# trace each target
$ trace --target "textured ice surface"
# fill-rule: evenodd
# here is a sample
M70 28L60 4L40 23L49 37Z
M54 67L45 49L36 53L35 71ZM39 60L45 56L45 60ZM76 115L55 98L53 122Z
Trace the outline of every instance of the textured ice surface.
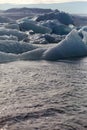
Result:
M36 21L40 22L39 21L52 20L56 19L61 23L66 25L73 24L73 22L72 17L68 14L64 12L54 11L55 12L45 14L43 15L37 16L37 17Z
M81 31L79 32L82 37L83 42L86 44L87 44L87 32L85 31Z
M19 30L19 26L16 22L15 24L13 23L14 24L10 23L8 25L7 23L4 27L8 29L14 29Z
M11 36L5 35L1 36L0 35L0 40L10 40L18 41L18 38L15 36L9 35ZM5 42L6 42L7 41L5 41Z
M73 21L71 17L69 14L62 12L60 12L56 10L54 12L38 16L37 16L35 20L35 17L30 18L28 17L15 21L8 18L2 17L1 16L0 31L0 52L5 52L3 53L4 57L5 57L4 53L10 53L10 55L8 54L7 55L10 62L10 57L11 55L13 58L13 54L17 54L15 58L12 59L23 60L57 60L62 59L75 57L79 57L86 56L87 54L87 45L83 43L87 43L87 35L85 31L82 30L86 29L86 27L82 27L79 31L79 34L78 32L74 30L71 32L69 31L73 30L69 27L69 24L73 24ZM50 48L46 48L38 46L32 45L32 43L35 44L39 44L57 43L59 44L54 47ZM65 35L63 34L66 34L69 33L65 38ZM2 58L1 61L2 63Z
M87 54L87 47L82 40L78 34L79 33L75 30L73 30L70 34L66 36L67 37L56 46L50 49L49 48L46 52L45 51L43 55L44 59L49 60L55 60L67 58L73 57L77 57L86 56Z
M47 34L36 34L30 35L30 33L28 37L24 39L25 42L29 42L35 44L44 44L53 43L51 44L57 43L64 39L65 37L65 35L60 36L60 35L53 34L49 34L45 33Z
M28 43L20 42L12 40L0 40L0 51L4 52L9 53L19 54L27 51L30 51L37 48L37 47L33 45Z
M50 46L50 48L46 47L46 48L38 46L35 46L26 42L27 43L21 42L20 42L12 40L0 40L0 51L7 53L21 54L20 55L20 57L18 54L18 58L21 60L44 60L42 59L47 60L54 60L54 61L56 60L70 58L75 57L79 57L86 56L87 54L87 45L84 43L76 30L73 30L71 33L66 36L66 38L59 43L58 44L51 48ZM39 37L39 41L37 42L40 42L40 37L42 37L42 35L39 35L41 34L35 36ZM49 39L48 35L49 37L50 35L45 34L47 35L43 35L45 37Z
M10 22L15 23L15 21L14 20L7 17L1 16L0 17L0 23L12 23Z
M44 45L40 46L42 45L35 46L30 44L24 43L20 43L13 41L9 41L5 43L6 42L2 41L0 42L2 43L0 47L2 48L0 54L1 54L0 57L0 63L10 62L18 60L20 61L21 60L43 60L43 56L42 58L44 52L49 48L51 47L49 46L54 46L53 44L49 45Z
M10 62L18 60L18 55L14 55L16 54L2 52L0 50L0 63Z
M40 24L44 26L49 27L52 31L52 33L60 35L64 35L69 33L71 30L72 29L68 26L61 23L57 20L53 19L55 20L51 20L41 21Z
M26 34L22 32L17 30L11 29L0 28L0 36L6 35L10 36L11 35L15 36L19 39L17 40L22 40L27 37L27 34Z
M87 26L82 26L80 30L81 31L86 31L87 33Z
M31 51L26 52L20 55L20 60L42 60L42 56L44 51L46 51L46 49L42 48L38 48L40 49L35 49Z
M19 24L20 30L25 31L33 30L35 33L41 33L42 34L47 33L51 33L52 30L50 28L39 25L38 24L33 22L34 21L24 21L26 22L22 22Z

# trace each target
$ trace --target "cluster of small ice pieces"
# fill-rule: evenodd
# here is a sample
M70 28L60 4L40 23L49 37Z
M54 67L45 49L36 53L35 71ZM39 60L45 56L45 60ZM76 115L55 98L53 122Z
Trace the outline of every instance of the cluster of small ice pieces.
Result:
M66 13L60 12L62 13L56 12L54 10L54 12L42 15L35 17L35 16L31 18L27 17L17 20L16 21L6 17L0 16L0 63L5 62L9 62L17 60L49 60L53 61L61 59L71 58L87 56L87 26L81 27L78 31L74 25L72 18ZM52 45L48 49L48 45L46 48L47 43L48 44ZM42 47L41 45L42 43ZM45 48L44 46L45 44Z

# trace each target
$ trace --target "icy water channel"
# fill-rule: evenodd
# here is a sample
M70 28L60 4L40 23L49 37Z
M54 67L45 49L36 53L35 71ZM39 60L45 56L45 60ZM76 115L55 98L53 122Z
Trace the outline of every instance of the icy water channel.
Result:
M18 61L10 63L2 64L0 64L0 130L87 130L87 58L83 58L85 59L75 60L69 60L56 62L36 61Z

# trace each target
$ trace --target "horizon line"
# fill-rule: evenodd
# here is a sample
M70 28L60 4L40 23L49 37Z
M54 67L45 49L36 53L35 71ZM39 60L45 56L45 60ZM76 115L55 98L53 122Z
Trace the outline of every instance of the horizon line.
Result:
M81 3L87 2L87 1L83 0L85 1L72 1L60 2L56 2L48 3L50 2L44 3L45 2L41 3L40 2L38 3L14 3L10 2L4 3L0 3L1 4L8 4L21 5L25 5L30 4L30 5L34 4L32 5L45 4L58 4L67 3L71 3L75 2L73 3L79 2L83 2Z

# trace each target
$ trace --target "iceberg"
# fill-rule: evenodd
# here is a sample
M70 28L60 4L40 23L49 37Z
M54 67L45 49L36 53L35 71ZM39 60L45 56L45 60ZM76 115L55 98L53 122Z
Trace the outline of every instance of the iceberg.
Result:
M71 30L72 29L67 26L62 24L60 25L55 25L52 30L52 33L60 35L67 35Z
M78 31L86 31L87 33L87 26L82 26L80 30Z
M19 27L19 25L17 23L13 24L14 23L11 24L10 22L8 25L7 23L4 27L8 29L13 29L20 30Z
M38 47L28 43L20 42L12 40L0 40L0 50L1 52L10 53L19 54L25 52L30 51L34 49L38 48Z
M48 48L46 47L47 48L43 47L45 48L35 46L31 44L22 42L7 40L0 40L0 63L5 62L9 62L17 60L48 60L53 61L61 59L73 58L87 56L87 46L83 41L79 35L79 34L76 30L72 30L65 38L64 40L63 40L57 45L53 47Z
M82 30L83 37L83 41L87 46L87 32L83 31Z
M76 57L82 57L87 55L87 47L85 43L84 43L76 30L72 30L66 37L65 39L61 41L58 45L52 48L50 48L43 53L43 59L48 60L56 60L69 58Z
M78 32L84 43L87 45L87 31L79 30Z
M46 49L42 48L37 48L39 49L34 49L34 50L23 53L20 55L20 60L42 60L42 56L44 51L46 51Z
M11 36L4 35L2 36L0 36L0 40L11 40L18 41L18 38L15 36L9 35Z
M0 23L15 23L15 20L12 19L4 16L0 16Z
M26 40L30 42L32 44L47 44L48 43L43 35L43 34L36 34L30 35L30 33L27 39L24 39L25 42ZM44 34L44 35L45 35L46 34Z
M19 56L14 54L8 53L0 52L0 63L11 62L15 61L19 59L18 57Z
M47 33L51 33L52 30L50 28L39 25L38 24L28 20L29 21L26 21L19 23L20 30L23 31L27 31L31 30L35 32L36 33L41 33L42 34Z
M9 36L12 35L17 37L19 41L20 41L27 37L28 35L27 34L17 30L12 29L0 28L0 36L7 35Z
M68 26L61 23L57 20L53 19L55 20L51 20L41 21L40 23L41 25L49 28L53 31L51 32L58 35L65 35L69 33L72 29Z
M65 37L65 35L61 35L51 34L44 34L43 36L46 40L48 43L57 43L64 39Z
M37 34L29 35L28 38L24 39L25 42L29 41L30 43L35 44L44 44L53 43L57 43L64 39L65 37L65 35L59 35L53 34L49 34L45 33L47 34Z
M72 17L67 13L63 12L55 11L50 13L49 13L37 16L36 21L38 22L47 20L51 20L56 19L61 23L66 25L73 24L74 24Z

